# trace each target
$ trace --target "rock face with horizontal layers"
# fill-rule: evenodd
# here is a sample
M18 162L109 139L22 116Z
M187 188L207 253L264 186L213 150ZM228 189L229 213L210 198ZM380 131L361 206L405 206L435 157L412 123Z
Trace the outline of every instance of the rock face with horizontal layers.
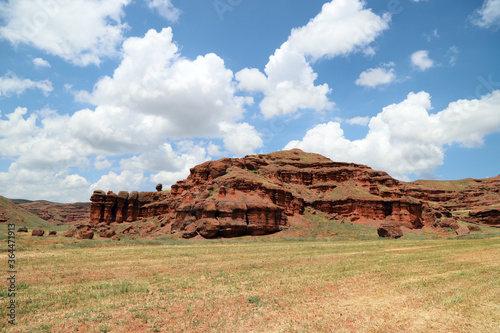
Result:
M265 155L255 155L232 159L227 158L203 163L191 169L188 178L173 185L169 191L143 192L120 192L118 196L111 192L95 191L91 198L91 224L131 222L143 218L158 217L161 221L160 230L169 233L180 232L186 239L200 235L206 238L272 234L290 226L290 217L304 214L305 208L322 212L333 219L375 226L387 225L397 228L419 229L425 226L437 228L443 219L458 222L452 211L481 207L487 197L488 205L500 204L500 177L484 180L467 180L452 182L439 182L421 181L410 183L398 181L387 174L359 164L334 162L320 155L307 153L295 149L288 151L281 151ZM466 217L493 225L497 218L496 211L473 211ZM159 231L152 228L149 232ZM126 234L129 228L121 233Z

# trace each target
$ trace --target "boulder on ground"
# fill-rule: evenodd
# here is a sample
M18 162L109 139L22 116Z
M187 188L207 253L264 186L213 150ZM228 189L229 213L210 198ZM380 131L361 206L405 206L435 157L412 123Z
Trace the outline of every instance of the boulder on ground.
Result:
M67 230L64 234L65 237L73 237L75 235L76 231L75 229L71 229Z
M477 225L469 225L466 227L470 230L469 231L473 232L471 231L479 231L482 229Z
M382 224L377 230L379 237L390 238L396 239L402 237L403 233L400 227L398 226L387 224Z
M94 235L94 231L93 230L85 229L81 229L76 233L75 238L82 239L93 239Z
M436 223L437 228L438 227L445 228L450 228L456 230L460 227L459 226L453 219L444 219Z
M115 235L111 237L111 239L116 241L120 241L120 236L116 234Z
M156 185L156 189L158 192L162 191L162 184L160 183Z
M458 237L459 236L465 236L469 234L470 232L469 228L468 228L464 226L458 226L460 227L455 230L455 231Z
M18 232L28 232L28 228L25 226L21 227L19 227L17 231Z
M114 229L110 229L110 230L101 231L100 233L100 237L107 238L111 238L116 235L116 233Z
M135 234L139 233L134 229L135 228L131 225L129 226L124 229L123 229L121 233L124 235L129 234Z
M2 213L0 213L0 223L5 222L9 221L8 220L8 218Z
M198 230L199 234L205 238L212 238L216 236L220 229L220 224L218 220L214 218L204 218L197 221Z
M57 236L57 231L51 230L53 231L49 231L49 236Z
M194 223L186 227L185 231L183 232L182 237L187 239L195 237L198 234L197 227Z
M43 231L45 230L39 229L33 229L32 232L32 236L41 236L39 237L43 236L45 232Z

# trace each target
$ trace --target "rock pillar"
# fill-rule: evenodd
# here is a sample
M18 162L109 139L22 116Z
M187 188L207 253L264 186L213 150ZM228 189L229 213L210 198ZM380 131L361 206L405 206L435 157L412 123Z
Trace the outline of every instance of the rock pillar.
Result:
M134 192L131 192L128 198L127 216L126 220L127 222L131 222L137 220L139 211L138 201L139 193L136 191L132 191Z
M106 200L104 204L104 212L103 217L104 223L109 224L115 221L116 213L116 207L117 195L111 191L109 191L106 196Z
M116 210L116 216L115 221L119 223L120 223L127 219L127 213L128 207L127 202L129 195L130 194L126 191L120 191L117 197Z
M91 202L90 211L90 223L94 225L95 225L103 221L104 208L104 204L106 197L106 195L104 191L100 190L95 190L92 195L90 199L92 203Z

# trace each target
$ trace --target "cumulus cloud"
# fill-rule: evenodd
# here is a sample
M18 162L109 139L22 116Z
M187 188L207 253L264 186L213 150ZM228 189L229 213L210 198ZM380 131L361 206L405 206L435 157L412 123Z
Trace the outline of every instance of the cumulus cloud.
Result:
M244 69L236 74L236 78L239 82L239 88L243 90L264 92L264 97L260 104L261 111L265 118L270 118L275 116L292 114L302 109L309 109L320 111L332 109L333 103L329 101L328 96L331 91L327 84L315 85L317 76L310 63L322 58L330 58L361 51L371 55L375 51L369 46L388 26L390 15L377 16L371 10L366 9L364 1L338 1L334 0L323 5L321 12L306 25L292 30L288 39L270 58L263 73L256 69Z
M78 174L70 174L66 171L58 172L54 172L50 170L35 170L28 168L24 168L13 162L7 172L0 172L0 182L2 185L2 195L8 195L9 198L19 198L31 200L46 200L58 202L83 202L88 201L91 193L89 187L90 183L83 177Z
M133 37L126 40L123 44L123 59L111 78L107 76L100 79L95 85L91 93L80 93L79 98L99 106L94 111L83 110L74 114L71 125L79 136L86 136L95 128L95 124L101 124L102 129L98 134L103 138L96 144L103 150L120 150L134 152L146 146L157 145L165 139L206 138L225 138L234 134L226 130L227 126L240 130L240 144L237 145L230 140L224 139L228 144L226 148L233 153L249 152L261 145L252 126L238 123L242 118L245 111L245 105L253 103L253 99L236 95L236 87L232 71L226 68L223 60L213 53L197 57L194 61L181 56L173 40L171 28L165 28L160 32L150 29L143 38Z
M174 23L178 21L181 12L178 8L174 7L171 0L147 0L147 1L149 8L157 10L160 15L165 18L169 21Z
M496 30L500 29L500 0L484 0L482 7L478 9L473 13L471 17L473 24L474 24L482 28Z
M221 132L223 133L223 138L224 144L226 148L240 156L253 153L255 150L263 145L263 142L259 134L254 127L246 123L240 123L236 124L224 122L219 124Z
M394 73L394 63L390 63L380 67L367 69L367 70L361 73L359 77L355 82L356 85L369 87L374 88L380 85L386 85L392 83L396 79L396 75Z
M102 176L98 181L90 185L90 189L103 189L106 191L112 191L116 193L120 191L134 191L142 187L147 183L147 179L142 172L133 171L125 170L118 174L112 171L107 174Z
M236 96L236 84L232 71L226 68L222 59L214 54L199 56L193 60L182 57L172 39L172 32L169 27L159 32L151 30L143 38L131 37L123 43L122 61L111 76L102 77L90 92L78 92L79 99L96 105L94 109L82 109L71 115L60 115L56 112L44 110L29 114L26 108L19 108L0 119L0 155L15 160L16 170L25 170L46 175L38 182L40 187L49 186L61 169L72 175L68 170L86 170L91 167L101 170L109 169L121 155L129 156L119 161L120 168L111 170L99 180L91 185L106 189L125 180L130 187L136 189L151 181L176 181L188 175L189 168L210 158L206 152L230 154L238 155L249 154L263 145L260 135L252 125L242 121L246 105L253 103L253 98ZM200 141L204 139L225 143L223 147ZM13 183L3 189L16 194ZM18 177L10 171L3 176ZM129 179L134 172L142 176ZM66 183L78 178L69 177ZM8 92L16 91L9 88Z
M432 67L433 67L434 63L429 57L428 51L426 50L419 50L411 55L411 60L414 66L415 65L420 71L424 71Z
M179 180L186 178L189 174L192 167L210 159L207 153L211 144L206 147L202 144L191 141L180 141L175 144L175 149L171 143L166 143L152 151L143 153L128 159L122 159L120 162L121 169L130 171L141 172L145 170L155 171L147 180L154 184L161 183L168 186Z
M29 89L38 89L42 91L47 96L53 89L52 83L48 80L38 81L33 81L29 79L23 79L19 77L13 73L10 72L0 78L0 97L8 97L12 94L16 94L19 95Z
M90 64L99 64L102 57L112 57L117 55L117 46L123 41L123 32L127 26L121 22L124 6L128 5L131 0L109 0L105 1L93 0L56 0L48 2L33 0L11 0L0 3L0 16L6 24L0 28L0 38L7 40L13 44L27 44L53 55L59 56L67 61L80 66L86 66Z
M459 144L466 147L479 147L483 143L484 137L488 134L500 131L500 89L484 96L480 99L466 100L460 100L450 103L446 109L436 113L428 113L432 108L430 96L427 92L410 93L405 100L400 103L387 106L377 115L371 118L369 124L369 131L364 139L352 141L346 138L339 122L332 122L320 124L309 130L302 139L289 142L284 149L300 148L304 150L322 154L334 160L366 164L376 169L383 170L400 179L407 179L410 174L418 175L431 173L435 168L443 163L446 147L453 144Z
M38 68L47 67L47 68L51 67L50 63L47 61L41 58L34 58L33 60L33 64Z

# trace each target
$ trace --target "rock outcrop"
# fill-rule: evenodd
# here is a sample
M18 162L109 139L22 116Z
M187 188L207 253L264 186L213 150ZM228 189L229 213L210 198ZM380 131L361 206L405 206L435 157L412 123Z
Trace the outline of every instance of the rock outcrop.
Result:
M264 235L277 232L290 226L290 217L304 214L306 208L325 213L333 219L377 226L384 224L385 232L391 237L399 235L400 228L419 229L424 227L451 228L458 230L456 211L471 210L467 217L481 224L500 225L498 205L500 201L500 177L483 180L465 180L453 182L441 182L421 181L410 183L398 181L387 174L359 164L334 162L320 155L307 153L295 149L290 151L281 151L265 155L253 155L238 159L224 158L220 160L206 162L191 169L188 178L173 185L169 191L162 191L158 185L155 192L119 192L118 196L114 192L95 191L91 198L90 225L94 227L101 224L109 226L114 223L130 222L157 216L162 222L159 227L163 232L172 233L180 232L183 237L191 238L199 235L206 238L221 237L235 237L245 235ZM122 230L122 234L143 233L130 226ZM483 209L486 200L491 209Z

